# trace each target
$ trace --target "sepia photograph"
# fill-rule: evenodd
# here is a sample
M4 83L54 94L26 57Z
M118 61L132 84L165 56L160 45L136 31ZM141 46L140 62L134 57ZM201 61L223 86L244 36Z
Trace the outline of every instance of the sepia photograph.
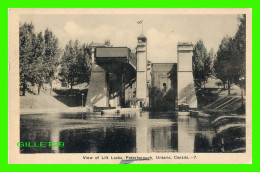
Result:
M213 11L190 9L183 11L179 9L62 9L9 9L9 37L11 41L9 61L10 66L9 85L11 99L9 109L9 139L13 145L9 148L14 163L18 161L13 155L36 157L47 159L53 155L62 157L77 156L84 163L179 163L200 163L207 163L206 158L212 155L229 162L236 163L228 156L246 158L237 163L251 163L251 120L252 116L251 103L252 92L251 55L251 9L221 9ZM69 163L68 159L63 161Z

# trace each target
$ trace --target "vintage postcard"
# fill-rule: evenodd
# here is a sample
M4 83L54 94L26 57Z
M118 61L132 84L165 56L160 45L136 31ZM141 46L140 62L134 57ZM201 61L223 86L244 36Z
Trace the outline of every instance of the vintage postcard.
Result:
M252 163L252 9L9 9L9 164L16 164L248 164Z

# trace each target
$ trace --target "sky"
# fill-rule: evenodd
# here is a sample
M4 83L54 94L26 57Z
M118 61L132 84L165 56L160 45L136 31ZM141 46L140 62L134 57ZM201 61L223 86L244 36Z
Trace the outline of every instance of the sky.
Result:
M208 51L212 48L216 52L224 36L234 36L238 27L237 15L231 14L189 14L182 15L178 14L125 14L120 15L112 14L83 14L79 15L74 14L70 15L64 14L40 14L29 15L20 15L20 23L31 22L34 24L36 32L44 31L47 27L54 33L59 40L60 47L64 48L69 41L78 39L80 43L84 43L88 44L92 42L98 43L102 43L106 40L110 40L112 45L120 47L126 46L133 50L137 44L137 38L142 32L142 24L137 24L138 21L143 20L143 33L147 38L147 43L148 59L155 63L162 62L162 63L173 62L177 62L177 42L192 42L194 45L199 39L203 40L204 44Z

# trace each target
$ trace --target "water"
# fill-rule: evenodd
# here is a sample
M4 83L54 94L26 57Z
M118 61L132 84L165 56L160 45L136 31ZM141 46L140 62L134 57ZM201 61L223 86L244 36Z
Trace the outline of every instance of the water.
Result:
M221 152L221 146L220 141L216 138L214 129L210 126L210 122L206 119L200 118L195 118L187 116L179 116L175 113L156 113L142 112L137 114L118 116L97 115L84 113L46 114L20 115L20 127L21 131L20 138L20 142L35 142L39 145L39 142L64 142L64 147L56 148L58 147L20 147L21 153L140 153L163 152L181 152L185 153L202 152Z

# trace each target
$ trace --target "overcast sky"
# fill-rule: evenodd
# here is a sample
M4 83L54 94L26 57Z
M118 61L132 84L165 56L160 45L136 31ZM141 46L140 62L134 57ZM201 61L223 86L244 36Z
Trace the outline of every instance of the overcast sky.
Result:
M142 28L140 24L137 24L137 21L143 20L144 33L147 37L148 41L148 59L154 62L177 62L177 43L186 41L195 43L200 39L202 39L208 51L213 48L215 53L223 37L227 35L232 36L236 33L238 25L237 16L232 14L224 15L223 14L217 15L176 15L172 14L166 15L157 14L151 15L102 15L91 14L77 15L56 15L24 15L20 16L20 22L31 22L34 24L36 32L43 31L48 27L58 37L60 45L63 49L70 39L74 40L78 39L82 43L89 43L93 41L97 43L101 43L105 40L110 40L113 46L126 46L133 50L136 46L137 42L137 36L141 35Z

